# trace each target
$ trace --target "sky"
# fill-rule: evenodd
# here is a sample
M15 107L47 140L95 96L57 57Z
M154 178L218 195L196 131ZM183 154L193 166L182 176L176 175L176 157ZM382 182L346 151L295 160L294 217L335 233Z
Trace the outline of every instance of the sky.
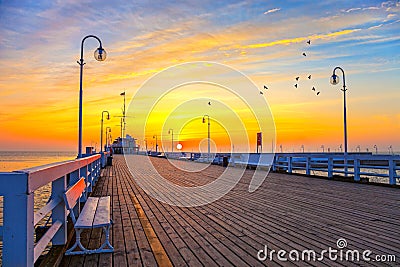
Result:
M229 138L232 134L229 118L238 117L244 128L243 142L251 143L250 150L254 151L255 133L261 129L252 109L268 108L267 118L273 117L273 124L264 135L263 145L285 151L300 151L303 145L305 151L338 151L343 142L343 111L342 72L337 72L341 82L334 86L328 82L334 68L339 65L345 72L347 91L348 150L374 151L375 144L381 152L387 152L390 145L394 151L400 151L400 90L400 1L394 1L193 1L105 1L101 0L41 1L14 1L0 0L0 150L25 150L77 151L78 137L79 61L82 38L88 35L99 36L107 53L106 61L98 62L92 56L99 43L92 37L84 42L83 101L83 146L100 146L100 123L102 111L109 111L112 119L104 121L104 127L111 127L113 139L119 136L123 99L120 93L126 91L127 104L147 99L137 97L139 92L153 76L176 65L199 61L221 64L249 78L248 94L240 95L212 86L183 87L166 95L156 95L157 90L150 89L147 97L161 99L158 105L154 106L144 131L132 127L146 112L138 106L128 106L127 133L138 139L140 145L154 146L156 134L164 143L171 139L166 121L178 121L179 116L186 116L186 120L174 128L174 140L185 144L183 150L197 150L208 132L201 118L206 114L211 117L211 136L217 150L229 150L234 145L236 150L247 145ZM246 106L242 100L247 97L256 102L257 97L264 101L266 106ZM180 105L190 106L191 101L197 104L179 111ZM227 82L236 83L227 75Z

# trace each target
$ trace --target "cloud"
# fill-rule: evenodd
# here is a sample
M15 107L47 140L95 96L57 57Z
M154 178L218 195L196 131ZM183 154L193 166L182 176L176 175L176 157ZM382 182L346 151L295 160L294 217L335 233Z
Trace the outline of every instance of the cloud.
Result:
M361 10L363 11L366 10L377 10L381 9L379 7L371 6L372 7L359 8L361 7L351 8L344 11L344 12L348 13Z
M361 8L351 8L347 10L344 11L348 13L351 12L359 10L361 10Z
M279 45L287 45L295 43L299 43L304 42L309 39L317 40L318 39L329 39L334 38L338 36L351 34L351 33L359 31L361 29L348 29L346 30L338 31L325 34L320 34L303 37L298 37L287 39L283 39L270 42L262 43L257 43L246 45L236 45L228 47L222 47L221 50L238 49L248 49L261 48L274 46Z
M274 13L282 9L279 8L273 8L275 9L271 9L263 13L266 15L267 14Z

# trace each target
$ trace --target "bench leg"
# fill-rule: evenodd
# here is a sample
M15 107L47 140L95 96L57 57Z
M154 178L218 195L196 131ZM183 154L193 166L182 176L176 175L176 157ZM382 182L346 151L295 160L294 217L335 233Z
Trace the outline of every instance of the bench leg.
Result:
M110 226L112 225L110 225L103 227L103 228L105 235L105 241L100 248L95 251L99 252L114 252L114 249L112 245L110 244L109 239L109 234ZM105 247L108 247L108 249L105 249Z
M75 229L76 233L76 241L74 245L68 250L65 253L65 255L79 255L86 254L101 253L114 252L114 247L110 244L109 239L109 234L110 226L112 225L109 225L105 227L102 227L104 231L105 235L105 241L101 246L100 248L91 250L85 248L80 241L80 236L83 229ZM78 246L81 250L75 250Z
M65 255L72 255L83 254L87 254L88 252L88 250L81 244L80 240L80 236L83 229L75 229L76 233L76 241L74 245L69 249L65 252ZM78 245L81 250L75 251L73 250L78 247Z

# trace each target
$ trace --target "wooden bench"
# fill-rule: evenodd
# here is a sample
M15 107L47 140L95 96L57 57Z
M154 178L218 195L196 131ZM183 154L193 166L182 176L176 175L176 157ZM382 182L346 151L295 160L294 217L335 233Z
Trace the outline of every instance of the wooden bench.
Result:
M65 255L90 254L97 253L114 252L114 249L109 241L109 232L112 222L110 218L110 196L100 197L88 197L83 209L82 209L77 220L73 210L77 202L79 206L80 198L86 189L85 180L86 179L82 178L64 193L64 199L66 207L69 211L70 216L73 222L76 233L76 242L70 249L66 251ZM94 228L103 228L105 235L105 242L99 247L101 248L91 250L86 248L81 244L80 239L81 232L85 229L91 229ZM78 246L81 250L75 250Z

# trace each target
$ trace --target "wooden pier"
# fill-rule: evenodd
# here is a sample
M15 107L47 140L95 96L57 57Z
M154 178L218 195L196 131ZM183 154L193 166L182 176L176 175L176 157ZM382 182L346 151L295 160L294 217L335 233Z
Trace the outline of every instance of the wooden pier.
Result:
M61 266L260 266L393 266L400 263L400 189L393 188L304 177L304 176L270 173L260 188L251 194L247 191L254 170L246 170L243 177L234 189L217 201L204 206L185 208L164 204L147 195L134 180L122 155L114 155L113 166L105 168L92 194L96 196L111 195L111 217L114 223L111 229L111 243L115 249L115 253L110 253L63 257ZM321 261L279 260L275 252L272 260L259 261L257 254L267 246L269 250L299 251L314 250L319 258L321 250L338 249L337 244L338 239L344 239L348 244L343 250L371 251L370 259L384 255L396 255L396 262L360 261L330 260L327 256ZM161 172L164 177L179 185L192 186L205 184L217 178L225 168L213 165L200 172L183 172L168 163L168 159L152 158L152 162ZM100 229L86 230L82 235L82 243L89 248L97 248L104 238ZM144 175L140 168L145 156L134 156L138 167L132 170L133 175Z

